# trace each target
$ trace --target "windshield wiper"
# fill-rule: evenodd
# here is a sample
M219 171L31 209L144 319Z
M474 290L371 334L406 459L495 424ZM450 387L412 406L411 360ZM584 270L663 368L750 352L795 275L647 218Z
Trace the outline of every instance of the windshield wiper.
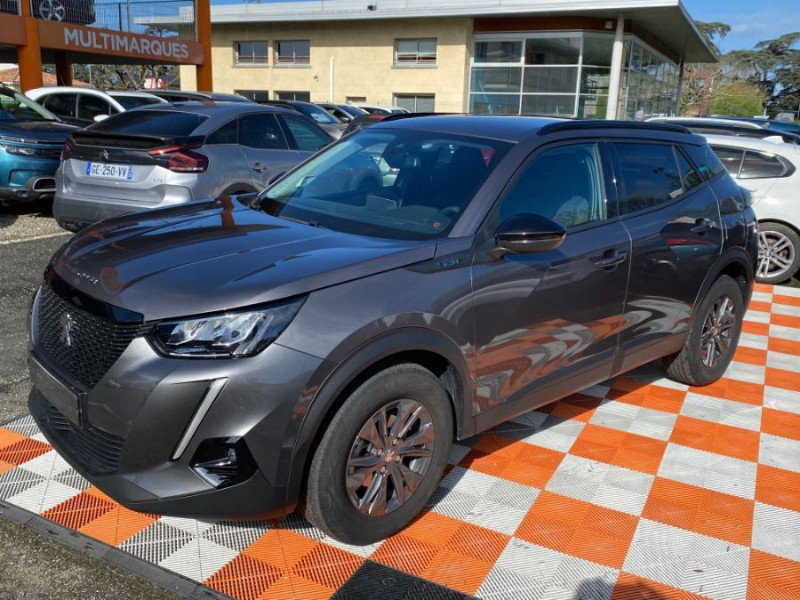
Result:
M305 220L293 217L285 216L281 215L276 218L287 220L309 226L324 229L328 229L321 225L318 221L312 220Z

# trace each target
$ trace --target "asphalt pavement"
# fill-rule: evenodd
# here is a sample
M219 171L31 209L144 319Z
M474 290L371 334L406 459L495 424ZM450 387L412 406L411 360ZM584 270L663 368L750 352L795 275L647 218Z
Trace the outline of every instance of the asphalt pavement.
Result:
M0 600L177 600L180 596L126 570L55 541L44 534L0 517ZM30 205L14 208L0 208L0 424L27 414L27 399L30 388L26 364L26 322L29 303L50 257L70 237L56 225L45 206Z

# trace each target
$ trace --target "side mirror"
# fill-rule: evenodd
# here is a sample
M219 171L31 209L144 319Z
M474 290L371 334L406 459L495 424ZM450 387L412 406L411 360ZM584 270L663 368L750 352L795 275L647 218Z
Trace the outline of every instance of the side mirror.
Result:
M562 243L566 235L566 230L564 226L550 219L539 215L524 213L512 217L503 222L495 233L495 242L499 247L514 253L532 253L550 251L558 248Z
M103 121L109 117L109 115L105 114L98 114L93 117L93 121L97 123Z

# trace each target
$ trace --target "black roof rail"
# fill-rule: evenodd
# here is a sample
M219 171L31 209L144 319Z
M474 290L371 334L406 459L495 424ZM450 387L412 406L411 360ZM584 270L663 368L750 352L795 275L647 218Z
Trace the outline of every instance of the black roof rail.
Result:
M455 113L427 112L417 112L413 113L392 113L384 117L380 122L383 122L399 120L410 118L429 116L443 116L457 114Z
M538 130L538 135L546 135L552 133L564 131L586 129L630 129L655 130L686 134L691 133L689 129L681 125L662 123L656 123L637 121L629 121L593 119L589 120L567 120L546 125L542 127Z

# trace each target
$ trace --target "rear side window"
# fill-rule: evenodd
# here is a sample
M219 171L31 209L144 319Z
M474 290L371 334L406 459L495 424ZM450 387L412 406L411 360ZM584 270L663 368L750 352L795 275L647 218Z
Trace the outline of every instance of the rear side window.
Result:
M623 215L651 208L670 201L684 192L681 176L677 166L673 146L669 144L615 143L614 147L617 160L617 171L621 182L619 212Z
M42 105L50 111L58 116L75 117L75 96L72 94L50 94L39 100Z
M207 138L206 143L210 145L231 144L238 144L238 119L235 119L220 127Z
M740 150L722 147L713 147L713 150L725 169L734 177L738 177L744 154L744 152Z
M208 116L176 111L157 111L141 109L134 111L124 112L91 126L92 131L116 133L165 136L172 137L186 137L192 134L202 122L206 120Z
M295 143L296 148L301 151L314 152L329 144L331 140L321 131L313 125L302 120L289 115L280 115L288 129L288 130Z
M91 120L98 115L109 115L115 112L107 101L101 98L87 94L80 94L78 97L78 118L87 120Z
M788 174L788 169L784 164L776 155L767 153L753 151L747 150L745 154L740 174L740 179L775 178L782 177Z
M687 144L682 147L687 153L692 161L695 165L700 176L705 180L712 178L726 170L712 149L707 145L698 146Z
M277 120L273 114L252 114L240 117L239 142L242 145L250 148L263 149L288 149L288 146Z

